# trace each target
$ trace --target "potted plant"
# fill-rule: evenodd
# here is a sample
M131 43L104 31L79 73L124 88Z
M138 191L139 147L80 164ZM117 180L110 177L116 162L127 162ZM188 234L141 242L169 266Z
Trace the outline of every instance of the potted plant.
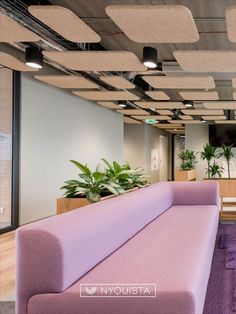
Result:
M94 172L86 166L74 160L70 161L77 167L78 167L81 173L78 174L80 180L71 180L65 181L65 185L60 188L65 191L63 198L57 199L57 212L58 214L93 203L103 200L110 197L125 193L131 189L143 186L147 184L146 178L143 174L143 169L139 168L135 169L130 168L129 164L120 165L115 161L110 164L107 160L103 159L105 167L97 166Z
M223 171L223 167L219 166L215 161L214 159L213 165L209 165L209 166L206 170L207 175L208 173L208 177L216 179L216 177L217 175L220 179L221 177L221 175Z
M228 145L222 144L221 149L222 147L222 152L220 152L219 156L222 157L224 157L227 163L228 177L230 180L230 161L233 156L234 156L233 151L233 145Z
M178 181L186 181L195 180L196 178L196 173L194 169L196 160L197 153L194 153L194 151L186 149L187 150L185 150L178 154L178 158L181 160L180 169L181 170L176 171L175 176L175 180Z
M220 196L222 201L221 212L221 216L224 216L227 221L227 219L231 220L236 218L232 216L232 211L227 211L223 213L222 208L230 206L236 206L236 202L230 202L223 200L226 198L236 198L236 178L230 178L230 161L233 156L232 145L228 146L223 144L221 147L221 151L217 153L217 148L213 147L207 143L204 147L204 151L201 154L202 159L206 159L208 163L208 168L207 166L206 172L208 175L208 179L213 180L218 182L220 191ZM223 171L223 167L220 167L214 160L221 157L223 157L226 159L228 170L228 178L222 178L221 176ZM211 162L212 158L214 161L211 166ZM215 177L218 176L218 178Z
M109 163L106 159L102 159L106 167L105 169L106 173L106 175L109 179L109 181L119 185L123 190L128 191L132 189L141 187L147 184L149 182L145 179L150 176L143 175L143 169L141 168L131 169L130 165L127 163L123 165L119 165L117 162L113 161L113 164Z
M102 196L106 196L112 194L117 195L123 193L124 191L121 186L115 183L110 181L105 172L103 172L97 167L95 172L92 172L87 166L80 163L74 160L70 161L83 172L78 175L81 180L71 180L65 181L66 185L65 185L60 188L66 190L64 194L66 198L74 198L82 196L80 195L85 195L88 201L88 202L92 203L96 202L100 200Z
M202 159L207 161L207 169L206 173L208 174L208 178L210 178L210 164L213 158L214 159L218 157L216 151L217 148L212 146L211 145L207 143L203 148L203 150L200 154L200 155Z

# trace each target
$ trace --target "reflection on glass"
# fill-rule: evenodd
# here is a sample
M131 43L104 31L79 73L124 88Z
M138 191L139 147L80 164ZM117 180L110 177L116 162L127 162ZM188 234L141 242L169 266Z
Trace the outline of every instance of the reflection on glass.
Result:
M11 194L12 186L11 188L12 174L12 71L6 68L0 67L0 229L2 229L11 226Z

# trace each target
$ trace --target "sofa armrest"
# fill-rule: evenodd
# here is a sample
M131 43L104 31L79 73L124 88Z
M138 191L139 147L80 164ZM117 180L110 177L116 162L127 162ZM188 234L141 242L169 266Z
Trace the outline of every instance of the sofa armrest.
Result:
M19 228L16 233L16 309L16 314L23 314L27 313L27 304L30 297L36 294L45 293L55 293L63 291L62 279L62 253L59 241L51 234L42 230L28 230L23 228Z
M217 182L201 181L196 182L172 182L173 200L173 205L215 205L219 208L219 185Z

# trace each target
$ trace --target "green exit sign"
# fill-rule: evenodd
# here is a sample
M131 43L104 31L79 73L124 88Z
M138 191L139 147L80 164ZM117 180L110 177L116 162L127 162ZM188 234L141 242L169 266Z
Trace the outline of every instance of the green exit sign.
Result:
M157 123L157 120L155 119L147 119L144 121L148 124L152 124Z

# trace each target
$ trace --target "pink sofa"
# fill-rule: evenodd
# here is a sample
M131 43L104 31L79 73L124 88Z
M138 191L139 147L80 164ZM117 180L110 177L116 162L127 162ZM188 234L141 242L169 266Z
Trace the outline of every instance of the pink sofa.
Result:
M17 230L17 273L16 314L158 314L202 314L217 230L219 212L218 203L219 197L218 186L215 182L205 182L172 182L158 183L121 196L81 208L65 214L53 217L24 226ZM106 283L113 284L156 284L156 297L80 297L80 284L90 284L94 285Z

